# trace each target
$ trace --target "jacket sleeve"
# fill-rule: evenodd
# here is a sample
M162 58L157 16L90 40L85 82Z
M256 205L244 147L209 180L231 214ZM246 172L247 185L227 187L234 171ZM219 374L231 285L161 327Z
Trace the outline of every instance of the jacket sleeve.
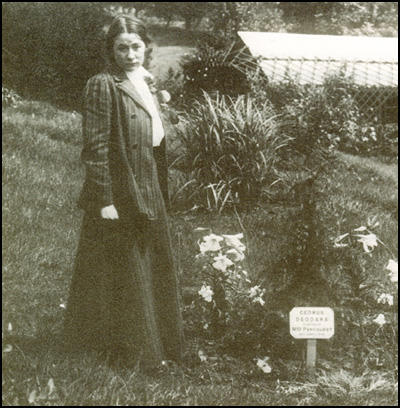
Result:
M89 79L85 88L83 98L83 118L82 122L83 142L83 149L81 155L81 159L85 165L86 169L86 181L92 203L104 207L113 204L110 172L109 165L109 144L111 132L112 98L108 81L106 76L100 74Z

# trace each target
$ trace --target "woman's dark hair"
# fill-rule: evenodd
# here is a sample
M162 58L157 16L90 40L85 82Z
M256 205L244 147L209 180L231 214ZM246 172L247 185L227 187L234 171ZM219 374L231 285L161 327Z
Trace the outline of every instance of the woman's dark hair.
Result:
M135 17L127 15L119 15L114 19L109 28L106 35L106 56L109 62L114 63L114 53L113 48L115 40L117 36L123 33L134 33L138 35L145 44L147 49L151 41L147 33L147 29L144 23L139 19ZM146 49L146 56L151 53L151 49L148 49L148 53Z

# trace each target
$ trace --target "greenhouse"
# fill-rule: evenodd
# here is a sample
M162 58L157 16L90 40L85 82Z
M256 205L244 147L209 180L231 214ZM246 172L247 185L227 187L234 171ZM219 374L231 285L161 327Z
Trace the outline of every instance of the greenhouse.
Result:
M284 80L291 80L301 85L312 84L322 84L325 79L340 72L354 83L361 110L368 115L378 115L381 122L386 123L397 122L398 103L397 98L398 74L398 38L349 36L316 35L284 33L250 32L237 32L252 55L259 59L259 64L270 82L280 82Z

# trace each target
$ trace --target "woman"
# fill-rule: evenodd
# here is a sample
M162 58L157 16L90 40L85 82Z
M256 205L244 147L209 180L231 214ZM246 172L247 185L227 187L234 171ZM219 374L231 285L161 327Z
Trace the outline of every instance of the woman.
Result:
M144 25L136 18L120 15L110 26L106 40L106 48L109 64L108 70L89 79L84 92L83 126L84 147L81 156L86 168L86 179L77 205L85 211L65 320L65 334L67 343L80 348L108 350L115 356L134 361L140 360L150 364L156 364L165 359L179 361L182 351L182 323L176 271L174 265L162 189L167 199L164 128L160 115L160 105L145 81L151 76L143 67L147 47L149 42ZM159 180L163 180L164 188L160 187Z

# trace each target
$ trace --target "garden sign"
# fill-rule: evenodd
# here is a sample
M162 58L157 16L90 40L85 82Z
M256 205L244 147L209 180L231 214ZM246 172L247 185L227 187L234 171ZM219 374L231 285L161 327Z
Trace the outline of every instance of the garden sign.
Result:
M328 307L294 307L290 313L290 334L297 339L307 339L307 345L306 366L308 371L313 371L315 367L316 357L316 343L317 339L328 339L334 335L334 313L332 309Z

